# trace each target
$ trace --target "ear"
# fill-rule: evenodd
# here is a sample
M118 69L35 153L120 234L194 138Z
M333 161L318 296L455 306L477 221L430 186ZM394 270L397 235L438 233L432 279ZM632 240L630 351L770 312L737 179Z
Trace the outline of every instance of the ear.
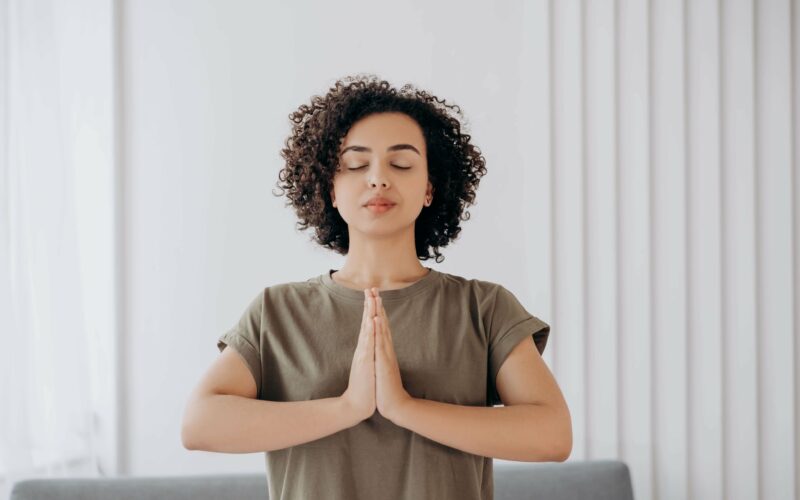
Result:
M333 207L337 207L336 206L335 194L333 190L329 192L331 197Z

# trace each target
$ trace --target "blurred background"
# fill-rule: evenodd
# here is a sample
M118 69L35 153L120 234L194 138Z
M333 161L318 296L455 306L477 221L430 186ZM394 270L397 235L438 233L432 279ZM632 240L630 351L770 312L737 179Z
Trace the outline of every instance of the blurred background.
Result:
M574 445L569 461L614 458L629 464L636 499L800 499L800 313L800 152L800 6L793 0L530 0L422 2L310 1L0 0L0 478L5 499L13 482L28 477L141 476L265 471L263 454L218 454L184 449L179 432L187 396L218 353L215 340L236 322L253 294L272 283L305 280L339 267L345 258L310 243L311 233L296 231L294 214L273 191L282 165L279 151L290 130L288 114L348 74L374 73L396 85L413 83L463 108L466 128L487 159L487 172L459 239L444 250L444 263L423 263L444 272L501 283L513 291L528 310L552 326L545 357L572 411Z

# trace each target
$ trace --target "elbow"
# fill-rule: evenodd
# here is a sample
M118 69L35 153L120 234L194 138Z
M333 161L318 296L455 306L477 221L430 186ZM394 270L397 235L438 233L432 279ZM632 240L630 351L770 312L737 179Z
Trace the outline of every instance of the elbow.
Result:
M198 441L198 434L197 430L203 427L198 427L197 423L190 412L190 410L187 410L184 415L181 426L181 442L184 448L188 450L198 450L200 449Z
M549 449L550 451L545 459L546 461L557 462L563 462L567 460L571 454L572 448L572 440L571 435L565 436L559 436L557 441L551 445ZM531 461L538 461L542 460L540 457Z
M561 421L564 425L564 429L561 434L561 446L559 447L560 453L557 458L557 461L562 462L566 461L571 454L573 446L573 438L571 418L569 411L567 411Z
M559 430L554 433L554 441L551 448L555 453L550 457L550 461L563 462L567 460L571 454L573 446L573 438L571 416L568 410L559 413L554 428Z
M553 409L545 420L541 420L530 427L533 431L531 439L536 443L525 451L526 458L521 460L531 462L565 462L571 454L573 445L571 418L569 412Z
M184 424L181 429L181 440L183 447L187 450L193 450L197 449L194 442L191 434L188 427Z
M181 432L180 436L183 447L187 450L200 450L198 442L198 429L202 429L202 425L199 425L198 419L203 413L202 409L198 409L196 400L190 400L185 407L183 413L181 425Z
M562 462L567 460L571 454L572 448L572 436L571 431L565 440L565 444L561 445L560 452L557 456L555 461Z
M532 457L529 461L536 462L542 461L557 462L563 462L567 460L571 454L572 448L571 437L568 440L563 437L559 436L558 441L551 445L544 457L542 456L540 452Z

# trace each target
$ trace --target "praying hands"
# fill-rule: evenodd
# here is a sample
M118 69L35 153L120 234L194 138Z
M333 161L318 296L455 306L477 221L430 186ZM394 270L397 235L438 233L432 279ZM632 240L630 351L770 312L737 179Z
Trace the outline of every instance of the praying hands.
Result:
M392 421L404 404L413 399L403 387L399 367L394 349L389 321L377 288L365 289L365 300L361 328L351 367L348 387L343 396L360 420L371 417L376 409L382 416Z

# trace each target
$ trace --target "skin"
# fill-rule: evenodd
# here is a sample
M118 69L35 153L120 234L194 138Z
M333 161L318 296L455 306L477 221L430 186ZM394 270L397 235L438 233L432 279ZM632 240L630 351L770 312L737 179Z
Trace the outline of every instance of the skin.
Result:
M425 200L433 196L433 187L428 178L427 153L422 128L406 114L393 112L374 114L363 118L352 126L342 142L339 167L333 179L332 202L348 225L349 237L349 249L344 265L331 276L336 281L351 288L361 290L372 288L383 290L402 288L419 280L429 272L419 261L416 254L414 229L416 220L424 206ZM363 205L373 196L382 196L398 203L385 213L374 213ZM420 153L407 149L392 151L386 149L397 144L410 144ZM352 146L368 147L371 151L344 150ZM397 167L410 167L407 171ZM362 166L359 170L348 170Z
M392 420L401 407L412 399L410 395L403 387L398 361L393 346L391 331L386 313L376 288L372 288L372 296L368 298L374 301L376 314L373 318L375 337L375 398L376 408L378 412L388 419Z

